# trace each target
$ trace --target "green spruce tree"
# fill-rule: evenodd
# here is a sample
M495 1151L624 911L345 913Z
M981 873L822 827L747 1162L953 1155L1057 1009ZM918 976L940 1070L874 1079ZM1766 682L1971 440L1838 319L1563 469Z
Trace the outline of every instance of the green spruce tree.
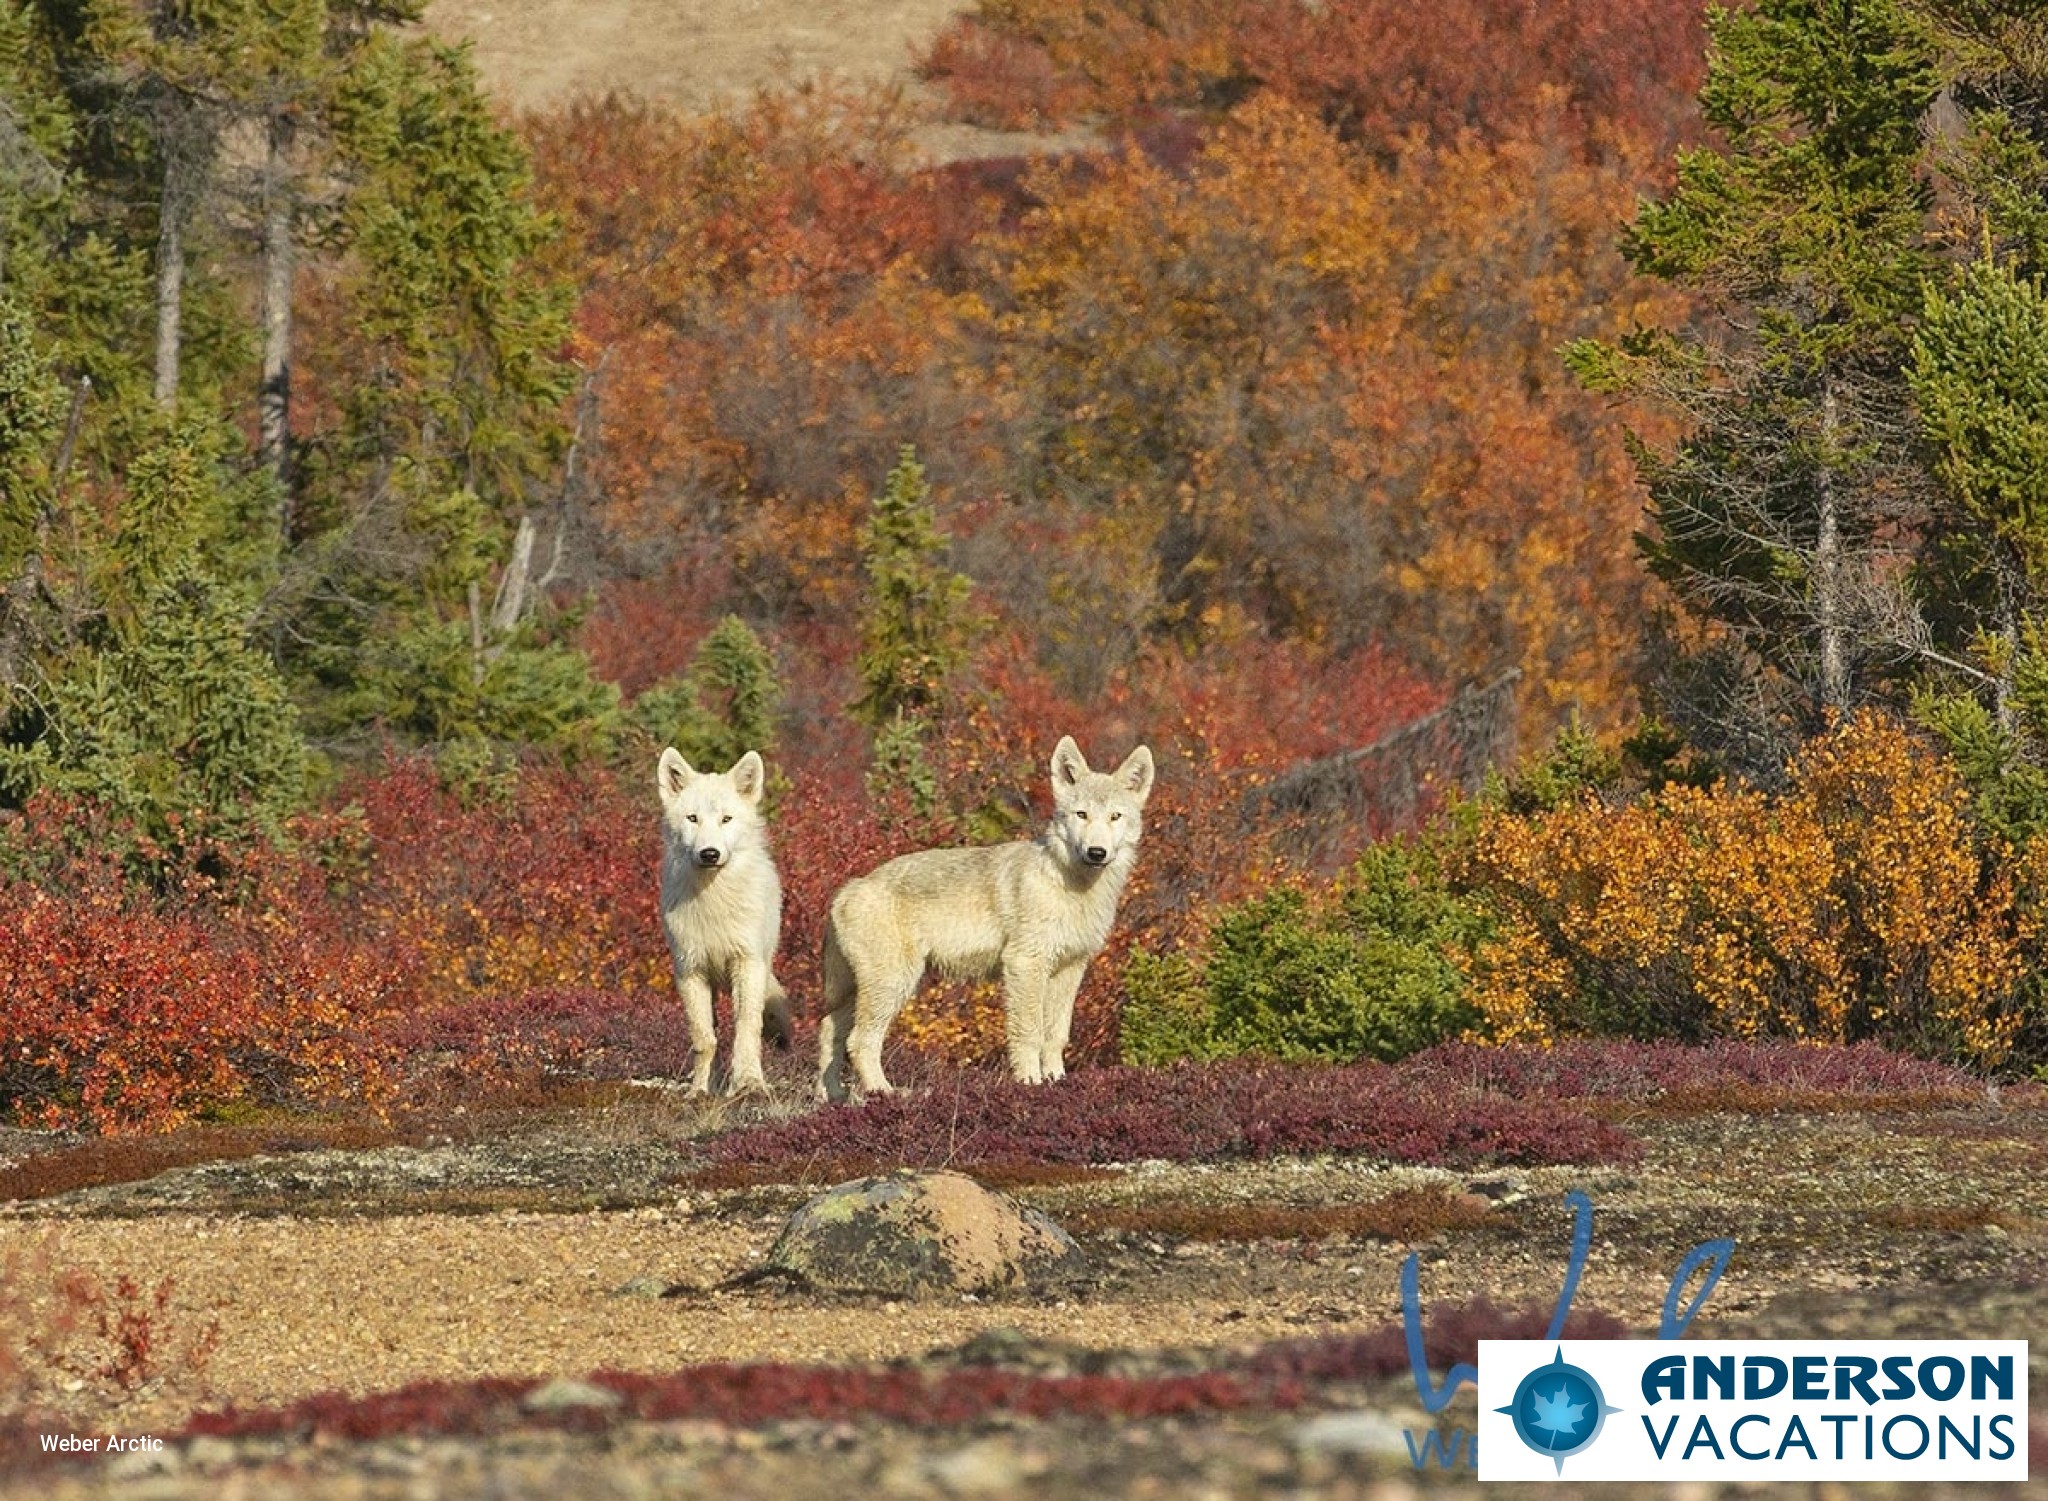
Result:
M1928 29L1897 0L1762 0L1752 8L1710 14L1711 54L1700 107L1720 143L1682 152L1672 193L1643 206L1624 243L1635 267L1698 293L1702 315L1683 332L1639 332L1618 348L1584 342L1566 353L1589 386L1652 398L1678 411L1689 433L1671 450L1636 449L1649 497L1643 551L1682 607L1709 628L1706 649L1675 654L1654 698L1698 742L1744 770L1772 774L1793 742L1915 665L1921 632L1911 600L1892 587L1894 539L1914 526L1920 495L1900 368L1923 280L1933 268L1922 122L1942 86Z
M868 583L861 620L862 649L855 665L863 690L851 707L856 716L878 731L896 719L926 720L943 707L951 680L965 663L974 624L967 606L970 582L944 565L945 542L937 529L930 485L913 447L905 444L872 507L862 540L862 556Z
M872 506L862 539L862 556L868 583L861 620L862 648L855 665L863 691L849 708L875 732L869 785L878 795L893 789L905 792L920 817L935 812L941 797L939 780L926 755L926 737L967 657L975 622L968 608L969 580L944 566L944 540L937 528L930 484L912 446L906 443Z
M657 747L674 746L698 769L725 769L750 750L761 752L770 764L771 792L778 783L777 747L782 692L772 656L758 635L740 617L727 615L702 639L682 675L649 688L635 700L631 716L645 739Z

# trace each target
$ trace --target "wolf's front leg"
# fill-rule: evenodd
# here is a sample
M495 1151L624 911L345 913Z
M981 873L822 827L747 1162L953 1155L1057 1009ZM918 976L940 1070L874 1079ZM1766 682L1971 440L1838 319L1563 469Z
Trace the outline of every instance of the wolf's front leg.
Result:
M1051 975L1046 986L1040 1054L1040 1065L1043 1078L1049 1082L1064 1078L1063 1054L1069 1039L1077 991L1085 974L1086 960L1069 964Z
M734 965L732 975L734 1014L734 1034L731 1075L727 1092L735 1095L752 1091L766 1091L767 1084L763 1070L761 1046L764 1014L772 982L768 964L760 960L746 959Z
M692 1073L691 1094L705 1094L709 1092L715 1057L716 1040L711 986L708 975L700 968L679 966L676 975L676 986L686 1014L692 1048Z
M1013 1078L1021 1082L1036 1084L1046 1079L1042 1061L1044 1049L1043 1038L1050 977L1043 962L1032 955L1005 959L1003 967L1006 1040Z

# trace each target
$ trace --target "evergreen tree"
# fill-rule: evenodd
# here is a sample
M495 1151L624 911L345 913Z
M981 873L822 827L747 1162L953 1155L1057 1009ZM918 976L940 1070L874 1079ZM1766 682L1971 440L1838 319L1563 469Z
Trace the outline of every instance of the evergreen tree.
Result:
M759 637L742 619L728 614L701 640L681 678L660 684L641 694L633 706L634 721L657 745L677 747L699 769L724 769L752 749L770 760L771 780L775 777L781 691L771 654Z
M215 435L184 423L138 457L130 474L131 503L109 536L90 545L92 609L80 612L28 665L0 720L0 797L16 802L45 787L91 798L124 816L135 829L166 843L198 833L234 841L274 834L302 793L307 759L295 709L272 659L251 640L255 595L236 566L229 519L245 485L218 456Z
M1689 422L1690 434L1668 453L1637 447L1649 499L1643 551L1683 608L1708 627L1709 646L1682 655L1656 692L1662 708L1698 741L1748 771L1774 771L1792 741L1871 694L1915 659L1925 633L1896 580L1895 537L1912 532L1922 498L1899 370L1923 278L1933 269L1921 124L1941 85L1929 32L1896 0L1763 0L1750 10L1713 13L1702 113L1723 144L1682 152L1674 191L1642 208L1624 246L1637 268L1699 292L1703 318L1681 334L1641 332L1617 348L1580 343L1567 356L1590 386L1650 396L1674 406Z
M1948 219L1971 257L1946 276L1931 279L1907 374L1920 416L1928 466L1936 482L1935 521L1923 548L1919 574L1933 642L1945 654L1915 703L1919 717L1943 738L1975 792L1979 816L1995 832L2016 844L2048 830L2048 301L2041 282L2048 269L2048 12L2010 0L1923 0L1922 10L1945 44L1952 110L1938 135L1938 160L1950 185Z
M539 743L574 755L603 752L618 726L618 696L561 637L515 538L562 450L569 294L533 268L550 228L528 200L524 152L495 121L461 52L393 33L419 0L82 0L0 7L0 478L0 801L50 786L103 799L150 833L200 826L241 839L274 831L306 780L305 728L342 747L376 724L425 740ZM348 400L337 427L311 437L311 463L287 466L291 270L303 240L328 259L348 312L333 363ZM263 306L258 441L253 454L238 436L258 358L247 309ZM217 150L233 129L256 150Z
M937 529L930 485L911 445L905 445L874 503L862 539L862 554L869 585L862 612L862 647L856 665L863 691L850 708L871 728L880 729L898 719L926 720L944 704L948 684L965 662L973 625L967 606L969 581L943 565L944 541Z
M293 525L296 556L279 603L296 642L288 656L317 734L336 737L375 720L422 735L551 740L582 750L609 739L618 696L592 679L580 656L551 642L544 623L523 619L536 596L523 575L529 553L514 546L519 523L566 446L561 408L570 388L568 288L535 270L535 254L553 231L529 199L527 159L516 140L496 124L463 51L379 33L359 50L337 92L332 115L349 185L339 220L357 370L340 429L317 438L304 457Z
M71 121L47 51L26 7L0 6L0 290L22 278L24 252L32 268L39 220L45 220L63 197L62 161L72 136Z
M1963 271L1952 291L1930 286L1908 373L1942 492L1934 566L1951 633L1966 633L1983 662L2000 719L2008 719L2014 662L2024 620L2040 606L2040 590L2048 584L2048 303L2038 282L1989 257Z

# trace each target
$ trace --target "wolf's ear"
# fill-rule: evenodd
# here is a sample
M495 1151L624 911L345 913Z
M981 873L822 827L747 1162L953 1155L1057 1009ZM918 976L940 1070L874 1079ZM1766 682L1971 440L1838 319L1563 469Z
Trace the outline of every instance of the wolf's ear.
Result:
M1155 769L1152 755L1147 746L1140 745L1127 757L1115 774L1116 779L1136 797L1141 805L1147 800L1155 780Z
M749 750L730 769L728 775L735 788L748 803L758 803L763 793L765 782L765 766L762 758L757 752Z
M1081 776L1089 772L1088 762L1071 736L1063 736L1056 747L1051 760L1052 783L1057 793L1076 784Z
M658 787L664 798L678 796L696 773L680 752L671 747L663 750L658 762L657 775Z

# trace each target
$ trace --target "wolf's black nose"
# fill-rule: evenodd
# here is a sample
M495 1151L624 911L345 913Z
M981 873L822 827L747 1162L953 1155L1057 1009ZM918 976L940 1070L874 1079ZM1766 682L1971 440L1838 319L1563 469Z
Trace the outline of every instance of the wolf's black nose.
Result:
M1096 846L1086 848L1085 857L1091 865L1101 865L1106 863L1109 857L1108 852L1104 847Z
M699 864L707 867L719 865L721 857L721 851L715 847L707 847L697 850L697 859Z

